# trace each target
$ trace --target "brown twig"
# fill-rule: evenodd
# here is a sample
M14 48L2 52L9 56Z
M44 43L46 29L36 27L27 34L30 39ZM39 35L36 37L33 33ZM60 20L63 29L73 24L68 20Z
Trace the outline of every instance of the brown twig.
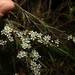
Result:
M68 21L65 23L55 27L58 28L65 26L66 24L67 26L67 24L72 22L75 21L75 19L71 19L73 20Z

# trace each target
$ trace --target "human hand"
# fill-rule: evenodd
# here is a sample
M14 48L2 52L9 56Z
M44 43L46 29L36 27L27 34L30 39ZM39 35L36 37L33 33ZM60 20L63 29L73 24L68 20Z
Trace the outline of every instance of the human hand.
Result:
M0 0L0 17L4 16L4 14L5 14L13 9L14 9L14 2L11 0Z

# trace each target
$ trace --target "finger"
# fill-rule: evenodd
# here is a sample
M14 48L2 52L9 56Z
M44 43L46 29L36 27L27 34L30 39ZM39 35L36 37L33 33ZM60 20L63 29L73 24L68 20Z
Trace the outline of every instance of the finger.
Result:
M10 0L1 0L0 3L0 17L4 15L6 13L10 11L14 8L14 2Z

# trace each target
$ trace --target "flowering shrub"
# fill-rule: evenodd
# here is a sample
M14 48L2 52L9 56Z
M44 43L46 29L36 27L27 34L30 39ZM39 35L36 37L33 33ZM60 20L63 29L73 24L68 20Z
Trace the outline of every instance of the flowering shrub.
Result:
M21 50L17 52L19 53L16 55L19 60L21 59L25 59L28 63L30 65L30 69L32 70L35 75L40 75L40 70L42 66L40 63L38 65L38 59L41 58L41 57L38 52L38 51L33 48L32 45L32 40L34 42L35 41L41 44L46 45L46 47L54 45L58 48L60 44L59 40L58 39L54 40L53 41L50 35L45 35L45 36L41 33L39 33L36 31L31 30L31 31L26 30L22 31L20 31L16 29L12 28L7 24L3 27L5 28L1 31L1 35L4 35L9 39L7 40L2 41L4 40L0 40L0 45L7 45L5 44L9 41L12 42L16 39L14 37L15 35L17 39L18 38L19 41L20 39ZM74 38L71 34L69 37L68 35L68 40L72 39L75 44L75 36Z
M13 33L18 37L21 43L22 50L19 51L17 57L17 58L21 59L24 58L28 61L29 61L30 66L31 64L31 69L35 75L40 75L40 72L41 64L37 64L36 62L40 57L41 59L41 57L37 51L32 49L31 42L32 41L36 40L36 41L45 45L52 45L52 42L50 42L51 40L51 36L47 35L48 36L43 36L43 34L39 33L35 32L37 31L34 32L33 30L29 31L27 30L23 31L19 31L14 29L10 27L8 26L10 25L6 25L2 31L1 30L1 35L5 35L11 43L12 42L14 41ZM7 41L5 40L6 41L0 40L0 45L5 45ZM59 42L58 40L57 40L55 40L55 44L57 44L58 46ZM30 52L27 51L27 49L30 49Z

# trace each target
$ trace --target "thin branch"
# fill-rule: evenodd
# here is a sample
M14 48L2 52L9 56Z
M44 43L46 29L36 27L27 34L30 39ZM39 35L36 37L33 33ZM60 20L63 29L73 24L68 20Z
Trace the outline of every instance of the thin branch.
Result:
M75 19L68 21L65 23L58 26L55 27L58 28L59 28L64 26L71 22L75 21Z

